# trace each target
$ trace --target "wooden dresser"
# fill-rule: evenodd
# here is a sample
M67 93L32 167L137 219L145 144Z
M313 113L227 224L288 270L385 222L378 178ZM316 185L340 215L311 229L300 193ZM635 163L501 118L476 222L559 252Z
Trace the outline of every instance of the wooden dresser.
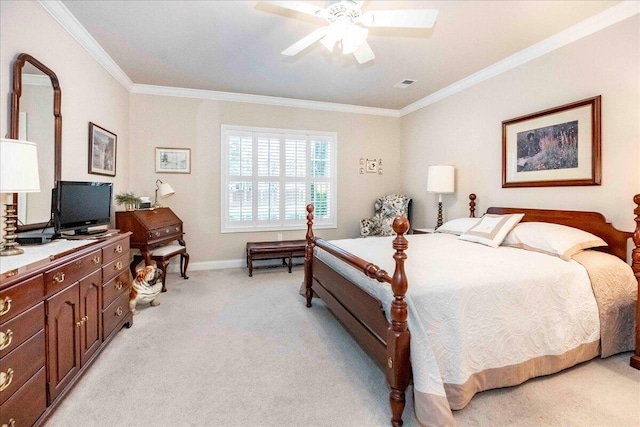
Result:
M156 247L163 246L174 240L181 240L183 236L183 222L170 208L164 207L159 208L129 211L116 211L116 228L125 231L131 232L131 247L140 250L147 266L151 264L150 251Z
M124 325L131 326L133 319L128 303L129 289L131 281L129 270L129 233L123 233L69 252L56 255L21 268L0 274L0 426L29 426L42 424L60 402L63 397L109 341Z

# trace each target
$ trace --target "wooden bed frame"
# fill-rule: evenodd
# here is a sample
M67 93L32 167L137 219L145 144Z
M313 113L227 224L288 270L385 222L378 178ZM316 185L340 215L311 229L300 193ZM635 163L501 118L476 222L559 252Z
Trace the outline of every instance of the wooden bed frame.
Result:
M313 295L320 297L360 345L385 372L390 388L391 424L396 427L403 425L402 416L405 405L405 391L412 378L409 353L410 332L407 326L407 304L404 298L409 284L404 269L408 244L405 236L411 225L405 217L399 217L394 220L393 228L397 235L393 241L395 268L392 276L374 264L351 254L315 236L313 232L313 205L308 204L307 227L304 274L305 294L307 307L311 307ZM632 238L635 246L632 252L632 268L640 287L640 193L633 198L636 207L634 211L636 225L634 233L617 230L602 214L594 212L491 207L486 212L494 214L525 213L523 221L532 221L556 223L582 229L598 236L607 242L609 246L601 249L626 261L628 239ZM387 321L381 302L319 260L314 258L314 247L318 247L360 270L367 276L380 282L390 284L394 295L390 311L391 322ZM636 340L635 353L631 358L630 365L640 370L640 298L636 310ZM475 216L475 194L470 194L470 218Z

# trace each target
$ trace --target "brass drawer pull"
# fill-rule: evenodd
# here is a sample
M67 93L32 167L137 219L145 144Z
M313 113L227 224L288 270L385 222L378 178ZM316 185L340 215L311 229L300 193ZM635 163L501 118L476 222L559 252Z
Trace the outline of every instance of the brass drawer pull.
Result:
M122 315L123 313L123 311L122 307L117 307L116 311L115 312L115 316L119 316L118 317Z
M11 329L7 329L5 333L0 331L0 350L4 350L5 348L9 347L12 341L12 338L13 332Z
M65 273L61 271L62 272L55 273L57 274L53 277L53 281L57 283L61 283L64 282L65 278Z
M117 281L114 287L115 287L115 289L119 291L120 290L122 289L124 285L123 282L119 281Z
M2 427L14 427L16 426L16 422L15 419L11 418L10 420L9 418L9 423L7 424L2 424Z
M123 263L121 261L117 261L114 266L114 269L117 270L121 270L123 267Z
M157 237L160 236L160 232L156 232L153 234Z
M95 264L99 264L101 261L101 257L96 255L92 260L93 263Z
M78 321L77 323L76 321L76 327L80 328L78 327L82 326L82 321Z
M12 302L11 298L7 296L4 299L0 300L0 316L7 314L10 311L11 307L11 302Z
M8 388L12 381L14 375L14 371L12 368L8 368L6 372L0 372L0 392L3 391Z
M122 245L119 244L115 247L114 252L118 253L122 253L123 251L123 249Z
M83 324L84 323L87 322L89 318L88 316L84 316L81 320Z

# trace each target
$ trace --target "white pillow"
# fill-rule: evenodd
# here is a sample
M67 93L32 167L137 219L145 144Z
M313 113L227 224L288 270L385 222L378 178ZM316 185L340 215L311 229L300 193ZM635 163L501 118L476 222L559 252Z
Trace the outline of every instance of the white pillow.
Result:
M607 246L607 243L600 238L588 232L575 228L557 224L540 222L524 222L519 224L507 235L502 244L505 246L521 248L545 253L559 257L564 260L569 261L573 255L591 247Z
M511 214L503 215L485 214L477 224L458 237L459 239L479 243L496 248L500 245L509 232L524 216L524 214Z
M448 221L441 226L436 229L435 232L440 233L453 234L458 236L462 234L477 224L481 220L478 218L461 218Z

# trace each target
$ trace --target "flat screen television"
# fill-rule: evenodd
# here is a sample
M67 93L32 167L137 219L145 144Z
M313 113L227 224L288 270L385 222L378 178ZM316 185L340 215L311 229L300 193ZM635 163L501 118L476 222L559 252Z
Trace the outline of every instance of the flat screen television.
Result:
M90 231L89 228L100 225L109 224L111 220L112 194L112 183L98 182L64 181L58 181L53 193L52 202L52 210L55 233L92 234L103 232L105 230Z

